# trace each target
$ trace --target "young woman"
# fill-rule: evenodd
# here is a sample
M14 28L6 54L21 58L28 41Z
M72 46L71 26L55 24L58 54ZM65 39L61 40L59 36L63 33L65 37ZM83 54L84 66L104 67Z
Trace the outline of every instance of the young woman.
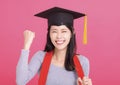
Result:
M73 15L72 16L71 11L64 9L54 7L56 8L53 8L38 14L36 15L45 18L46 18L47 15L48 22L48 26L47 41L44 51L40 51L36 52L34 56L32 58L29 64L28 63L28 59L30 47L35 37L35 33L29 30L25 30L24 33L24 47L22 50L20 58L17 65L16 75L16 79L17 85L26 85L34 76L37 72L39 73L40 77L39 81L45 81L44 84L43 83L39 83L39 85L80 85L92 85L92 82L90 78L88 77L89 73L89 62L87 58L85 56L81 55L76 55L76 49L76 43L75 34L73 26L73 19L75 19ZM78 56L77 57L80 63L84 74L83 78L79 77L77 72L75 69L75 62L73 59L74 55ZM48 58L49 54L47 57L46 55L51 52L52 52L51 57L51 59L47 60L51 63L47 63L46 67L43 65L45 58L46 57ZM48 68L48 70L46 73L46 68ZM44 67L45 69L43 70ZM43 74L45 73L46 75ZM40 76L43 75L42 77Z

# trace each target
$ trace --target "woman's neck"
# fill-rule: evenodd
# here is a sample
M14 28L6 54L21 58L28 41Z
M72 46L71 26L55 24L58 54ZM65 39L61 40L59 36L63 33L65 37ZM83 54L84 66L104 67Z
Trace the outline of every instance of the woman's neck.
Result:
M66 53L66 49L63 50L59 50L55 49L54 51L54 55L53 56L56 60L61 61L61 60L65 60Z
M52 64L53 64L59 67L64 67L64 65L66 54L66 49L64 50L59 50L55 49L54 52L52 59Z

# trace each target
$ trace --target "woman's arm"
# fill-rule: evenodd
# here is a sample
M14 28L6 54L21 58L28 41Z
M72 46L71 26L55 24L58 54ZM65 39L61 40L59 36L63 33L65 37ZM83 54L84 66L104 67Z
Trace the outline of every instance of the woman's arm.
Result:
M89 79L89 73L90 69L89 60L87 59L88 58L82 55L78 56L79 58L79 60L81 64L84 74L84 75L83 79L79 78L77 80L77 85L79 85L80 82L81 84L82 85L92 85L92 81L90 77Z
M30 67L28 63L29 51L31 45L35 36L35 33L31 31L27 30L25 30L24 33L24 46L22 51L21 52L20 58L17 65L16 72L16 81L17 85L25 85L26 83L29 79L29 75L32 75L30 74L32 71L28 69L32 68L34 67ZM32 62L34 62L33 60Z
M45 52L41 51L37 51L39 52L35 53L30 62L29 64L28 61L29 51L27 50L22 50L21 53L20 58L17 65L16 70L16 81L17 85L26 85L35 75L39 70L42 62L43 60L43 58L45 54Z

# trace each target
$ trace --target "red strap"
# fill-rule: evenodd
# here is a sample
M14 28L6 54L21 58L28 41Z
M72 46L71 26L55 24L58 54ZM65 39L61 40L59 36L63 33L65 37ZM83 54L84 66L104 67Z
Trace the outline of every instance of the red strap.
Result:
M46 85L47 75L48 75L49 67L50 65L53 52L51 51L52 52L47 52L43 61L41 70L40 71L40 75L38 83L38 85ZM82 78L84 77L84 74L80 63L76 55L75 55L73 59L75 66L76 71L78 76Z
M40 71L40 75L38 83L38 85L45 85L46 84L47 74L48 76L49 67L50 65L53 52L52 51L47 53L46 54L43 61L41 70Z
M78 76L79 77L83 79L84 75L81 64L80 65L80 61L79 61L77 56L75 55L73 59L75 66L76 71Z

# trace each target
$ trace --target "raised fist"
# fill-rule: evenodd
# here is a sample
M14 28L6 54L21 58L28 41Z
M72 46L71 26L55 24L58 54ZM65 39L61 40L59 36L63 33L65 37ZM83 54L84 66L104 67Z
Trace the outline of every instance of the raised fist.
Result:
M24 48L25 50L29 50L34 38L35 38L35 33L29 30L25 30L24 33Z

